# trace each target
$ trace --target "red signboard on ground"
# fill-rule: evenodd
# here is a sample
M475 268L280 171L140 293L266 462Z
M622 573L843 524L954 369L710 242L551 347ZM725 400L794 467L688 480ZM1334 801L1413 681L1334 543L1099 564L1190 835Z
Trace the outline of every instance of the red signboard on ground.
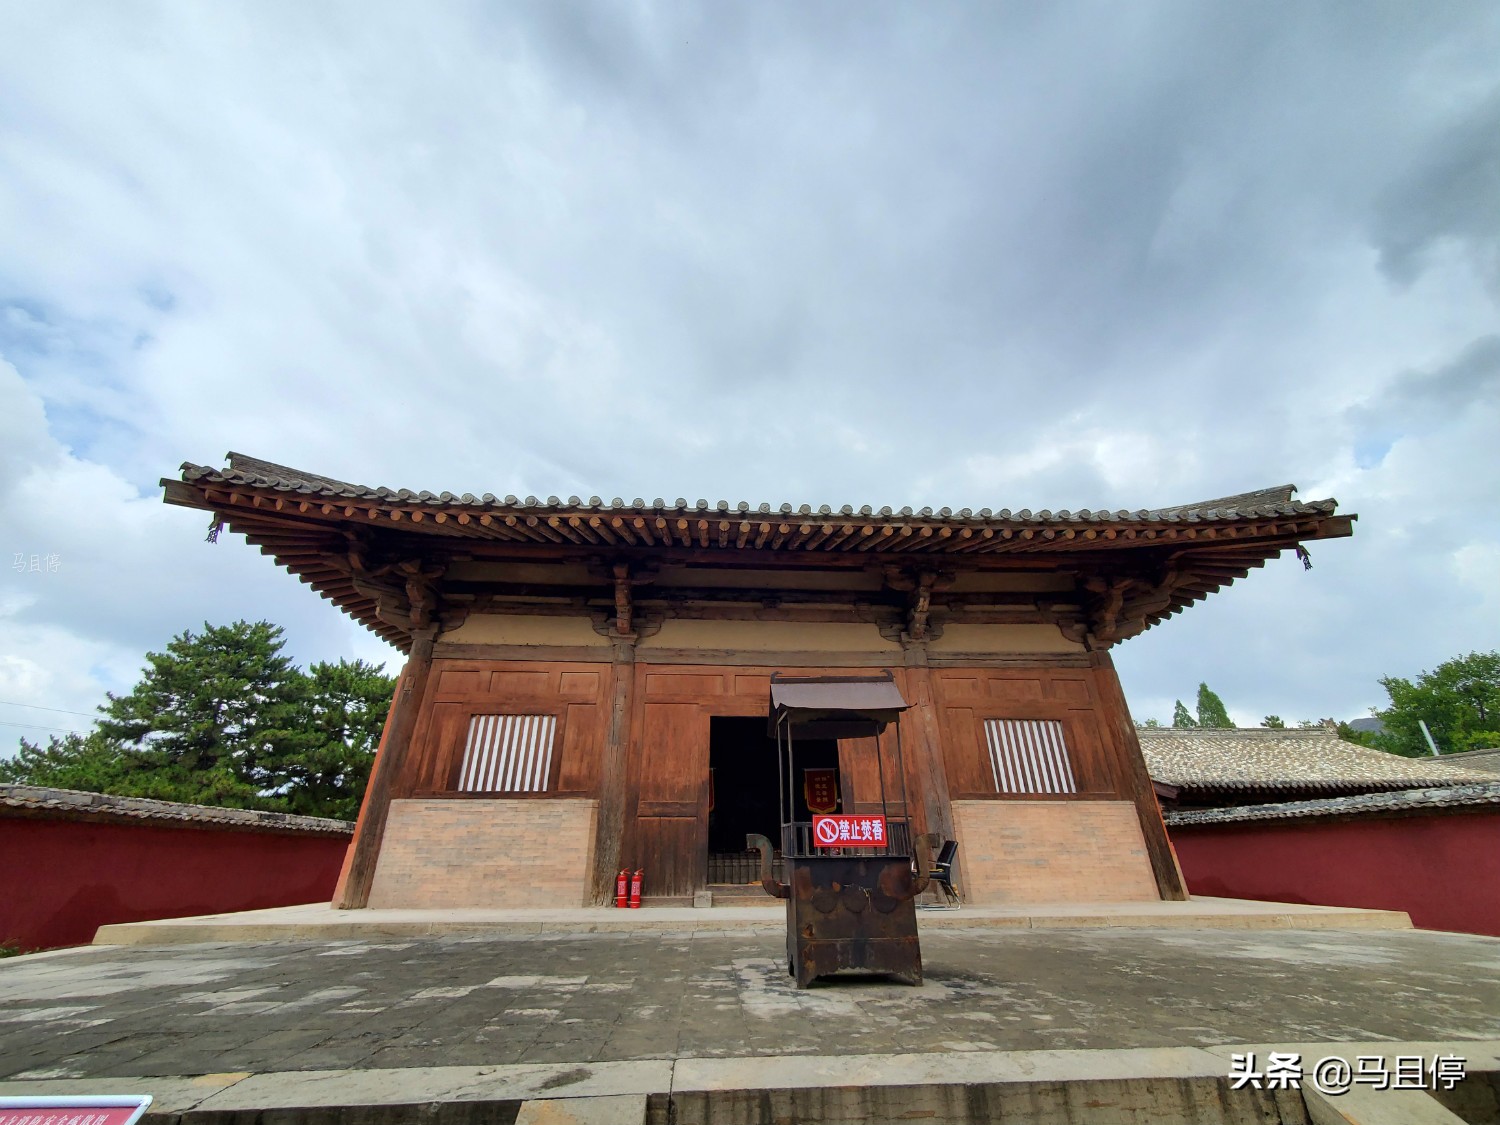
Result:
M149 1095L133 1096L86 1096L0 1097L0 1125L134 1125L153 1100Z
M887 824L884 816L843 814L813 817L813 832L814 844L819 847L884 847L887 843Z

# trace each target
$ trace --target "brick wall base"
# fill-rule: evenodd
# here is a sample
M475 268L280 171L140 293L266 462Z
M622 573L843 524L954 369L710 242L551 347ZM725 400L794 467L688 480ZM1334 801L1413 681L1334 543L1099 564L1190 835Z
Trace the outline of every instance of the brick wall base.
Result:
M588 903L598 802L591 799L410 799L392 801L370 896L369 907L430 909L459 908L575 907Z
M987 905L1008 905L1033 903L1156 901L1159 897L1134 804L1122 801L1022 801L953 801L954 826L959 846L960 887L968 903Z

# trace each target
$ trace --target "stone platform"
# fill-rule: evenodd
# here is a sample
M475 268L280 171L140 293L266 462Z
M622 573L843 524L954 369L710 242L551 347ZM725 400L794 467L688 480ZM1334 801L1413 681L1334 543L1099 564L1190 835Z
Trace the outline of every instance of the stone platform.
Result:
M768 900L766 905L714 907L706 910L683 907L478 910L337 910L321 904L103 926L95 937L95 945L158 945L209 942L239 942L405 938L451 935L502 935L667 932L710 933L783 932L785 911L781 903ZM1410 918L1401 912L1196 897L1188 902L1031 904L1021 907L967 907L919 911L921 931L1083 928L1302 929L1410 929Z
M1282 1091L1230 1096L1225 1084L1233 1051L1300 1051L1310 1064L1323 1056L1458 1054L1472 1073L1500 1069L1500 940L1406 929L1115 927L933 928L922 937L926 983L916 988L868 978L796 990L783 970L780 932L643 929L634 932L475 934L82 948L0 960L0 1094L152 1092L159 1125L213 1125L254 1120L302 1125L423 1120L433 1125L580 1120L630 1122L876 1121L912 1115L933 1123L1007 1119L1047 1122L1309 1122L1301 1096ZM1499 1112L1493 1081L1472 1079L1462 1120L1489 1121ZM1429 1099L1396 1120L1457 1121Z

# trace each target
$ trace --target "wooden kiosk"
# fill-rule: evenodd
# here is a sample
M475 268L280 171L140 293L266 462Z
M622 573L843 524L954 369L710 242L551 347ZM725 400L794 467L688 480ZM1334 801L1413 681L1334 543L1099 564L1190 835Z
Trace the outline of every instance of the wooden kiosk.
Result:
M758 859L745 837L778 838L785 818L781 797L805 781L777 769L821 770L840 816L884 816L900 832L893 853L929 834L958 843L955 883L967 903L1177 900L1186 897L1110 654L1113 646L1165 620L1285 551L1353 530L1332 500L1297 502L1290 486L1190 505L1132 511L1031 512L577 498L461 495L366 487L232 453L222 469L191 464L163 485L167 502L207 513L214 540L224 528L242 536L339 609L407 655L335 901L341 908L501 908L609 903L617 871L643 869L646 905L757 901ZM905 708L883 707L873 726L796 741L796 764L786 766L766 722L776 690L794 727L794 681L886 677Z
M796 747L798 739L876 739L908 709L889 671L882 677L770 678L771 726L777 745L782 816L780 856L788 882L774 881L772 848L764 836L748 835L747 845L760 851L762 889L787 901L788 971L805 988L816 978L850 970L884 973L918 986L923 977L914 899L926 889L928 850L936 834L913 839L910 816L892 817L880 763L879 812L848 816L829 815L799 820L794 780L798 778ZM902 793L898 809L907 809L899 724L896 728L896 779Z

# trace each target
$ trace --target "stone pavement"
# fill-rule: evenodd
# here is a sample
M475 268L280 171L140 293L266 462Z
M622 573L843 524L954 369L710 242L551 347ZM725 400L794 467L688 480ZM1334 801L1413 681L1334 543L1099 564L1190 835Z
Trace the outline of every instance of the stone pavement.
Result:
M781 935L766 932L455 936L381 942L341 941L91 948L0 960L0 1080L561 1064L575 1068L652 1060L739 1059L748 1056L872 1056L1194 1047L1239 1043L1500 1040L1500 939L1419 931L1112 929L953 930L924 933L925 984L920 989L876 981L848 981L797 991L786 976Z

